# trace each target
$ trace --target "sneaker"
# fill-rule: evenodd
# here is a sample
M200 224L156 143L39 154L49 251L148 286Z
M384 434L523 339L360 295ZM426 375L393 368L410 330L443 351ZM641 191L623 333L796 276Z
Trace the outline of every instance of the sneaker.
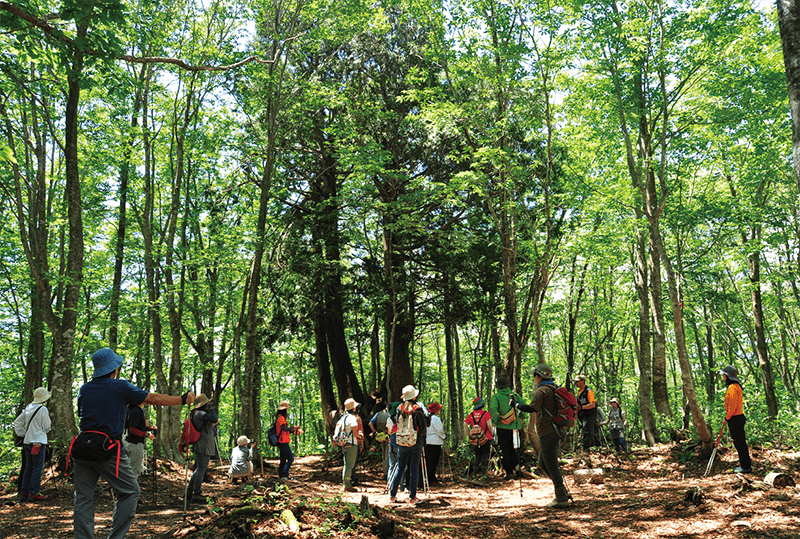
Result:
M564 508L569 506L569 498L562 500L556 499L551 502L544 507L553 508Z
M37 494L29 496L28 499L31 501L39 501L46 500L48 496L41 494L37 493Z
M741 467L737 467L734 469L734 473L752 474L752 470L751 468L745 469Z
M409 504L412 506L415 506L420 503L421 500L417 497L413 497L415 498L409 500Z
M390 498L390 502L392 503L396 503L397 501L397 500L396 496L391 496Z

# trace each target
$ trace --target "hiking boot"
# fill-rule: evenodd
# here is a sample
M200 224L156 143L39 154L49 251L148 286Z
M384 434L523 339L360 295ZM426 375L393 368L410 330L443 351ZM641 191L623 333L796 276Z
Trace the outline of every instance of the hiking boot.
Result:
M48 496L41 494L37 493L37 494L29 496L28 499L31 501L39 501L46 500Z
M415 506L421 502L421 500L417 497L415 497L409 500L409 504L412 506Z
M734 469L734 473L751 474L752 474L752 469L750 468L745 469L740 466Z
M570 505L569 498L564 498L566 499L555 499L551 502L546 505L545 507L552 508L565 508L569 506Z

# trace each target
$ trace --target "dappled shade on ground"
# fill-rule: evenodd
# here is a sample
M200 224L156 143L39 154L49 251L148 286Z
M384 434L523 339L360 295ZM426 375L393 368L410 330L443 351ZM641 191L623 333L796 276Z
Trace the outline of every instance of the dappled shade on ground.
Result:
M151 476L143 477L142 503L128 537L155 539L173 537L213 537L217 539L247 537L455 538L459 539L588 537L601 538L675 538L680 537L731 538L736 537L787 538L800 536L800 493L796 487L774 488L759 482L768 472L781 472L800 484L800 452L753 449L757 475L745 477L731 473L736 457L734 451L722 449L709 477L702 478L707 462L691 444L639 448L624 457L602 451L563 460L564 473L575 501L569 509L543 509L552 498L552 485L547 478L535 477L509 482L494 474L480 482L460 477L466 463L443 457L442 484L421 495L423 502L415 508L406 504L408 493L397 496L400 503L391 503L384 482L380 480L380 465L374 456L360 470L361 485L358 493L344 493L340 485L340 459L315 456L297 458L292 468L293 481L283 484L276 482L275 461L268 460L264 476L258 475L250 486L230 485L224 464L212 463L211 482L203 487L211 503L191 505L183 518L183 466L162 460L154 491ZM10 539L72 538L72 486L49 470L43 488L49 499L37 504L18 504L10 486L0 499L0 537ZM102 481L98 487L96 513L97 537L104 537L110 525L113 500ZM288 509L297 520L295 533L281 514Z

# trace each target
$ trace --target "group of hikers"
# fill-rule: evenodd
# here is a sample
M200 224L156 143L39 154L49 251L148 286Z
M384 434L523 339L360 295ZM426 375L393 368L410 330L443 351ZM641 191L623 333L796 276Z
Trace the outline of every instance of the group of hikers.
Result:
M172 406L192 405L190 420L200 436L191 446L195 454L195 468L186 488L186 502L206 499L201 490L210 459L219 453L217 431L220 420L208 396L189 391L178 397L145 391L118 377L124 359L107 347L92 354L93 378L81 386L78 393L79 434L71 441L66 464L72 466L74 481L74 538L81 539L94 538L94 497L98 478L103 477L113 490L115 503L109 539L124 539L135 515L140 493L138 477L142 472L145 439L153 439L156 427L147 424L141 405ZM511 389L510 379L500 375L487 412L484 398L476 397L463 423L464 432L474 451L468 474L484 475L488 469L490 448L496 442L501 455L501 465L508 480L522 477L518 454L523 426L521 412L537 414L536 429L539 440L538 466L553 483L555 497L549 507L566 507L572 499L559 468L559 454L564 433L555 420L557 386L551 368L542 362L534 370L535 391L529 405ZM435 401L424 406L415 387L410 384L402 389L402 398L387 407L380 402L369 422L370 434L383 448L383 470L391 502L398 502L398 492L407 488L412 507L420 502L417 492L422 461L424 483L438 485L437 470L446 433L439 415L443 407ZM23 464L19 484L19 497L21 502L38 502L48 498L39 491L51 422L46 405L52 394L42 386L34 391L33 400L12 423L23 449ZM344 401L344 410L335 426L333 441L343 454L342 481L346 492L356 492L354 472L359 451L365 450L365 431L357 402L351 398ZM720 371L726 383L725 419L739 457L738 473L753 472L744 430L743 395L737 369L730 365ZM303 434L302 428L288 424L289 401L281 401L276 412L275 429L279 453L278 480L287 482L294 458L289 436ZM575 377L577 390L577 411L584 450L594 445L598 406L593 392L587 387L585 375ZM254 442L241 435L231 455L230 480L251 477ZM624 433L626 421L618 399L613 398L608 416L601 424L607 424L618 451L628 451Z
M464 435L472 446L473 458L466 475L485 476L488 470L491 449L497 447L505 479L520 479L523 474L519 459L519 450L524 429L522 413L536 413L536 431L539 441L538 466L553 483L555 497L547 507L567 507L573 499L564 483L559 461L565 430L557 421L558 397L552 369L547 364L541 363L533 370L535 391L531 402L527 404L512 390L510 379L499 375L487 411L485 399L477 396L472 402L472 409L463 421ZM445 438L442 422L438 415L443 406L433 401L426 407L419 399L419 391L410 385L403 388L401 401L393 402L388 408L379 402L369 423L370 434L381 447L383 455L383 471L391 502L397 502L398 491L405 487L409 494L408 503L413 506L420 502L417 493L420 482L435 486L439 483L436 473ZM599 406L594 393L588 386L585 374L574 377L577 419L581 432L581 447L584 452L599 444L598 425L607 427L616 452L628 452L628 445L625 435L627 424L626 416L617 397L610 398L608 414ZM366 448L365 432L359 412L360 404L351 398L345 401L343 414L336 424L333 439L335 446L341 447L343 456L342 480L346 492L355 492L354 468L358 457ZM741 464L734 470L738 473L752 473L752 465L744 431L743 394L737 370L731 365L719 371L727 385L723 428L727 424ZM420 468L425 479L420 481Z

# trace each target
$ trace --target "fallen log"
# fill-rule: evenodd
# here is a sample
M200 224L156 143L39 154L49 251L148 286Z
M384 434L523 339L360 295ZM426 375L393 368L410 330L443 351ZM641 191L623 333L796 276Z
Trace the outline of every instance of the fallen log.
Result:
M792 487L796 486L795 481L789 475L778 472L771 472L765 476L764 481L766 483L773 487L779 488L788 487Z

